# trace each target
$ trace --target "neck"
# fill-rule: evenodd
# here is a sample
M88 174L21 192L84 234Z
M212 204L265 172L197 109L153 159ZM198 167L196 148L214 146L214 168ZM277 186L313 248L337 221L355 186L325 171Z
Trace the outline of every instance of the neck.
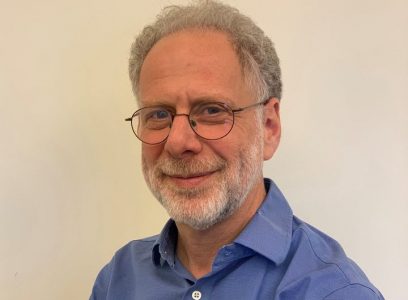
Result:
M254 215L265 197L265 191L262 179L254 188L245 200L241 207L228 218L220 222L205 230L196 230L185 224L177 223L178 237L176 253L179 259L184 266L195 278L199 278L205 275L211 271L213 262L220 248L232 242L246 226Z

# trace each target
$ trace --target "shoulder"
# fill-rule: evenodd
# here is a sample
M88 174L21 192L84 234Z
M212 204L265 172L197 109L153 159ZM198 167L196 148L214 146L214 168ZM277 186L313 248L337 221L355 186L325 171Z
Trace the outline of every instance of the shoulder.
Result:
M152 250L158 238L158 234L153 236L147 237L142 239L136 240L131 241L122 247L118 250L116 252L114 256L114 259L118 260L128 256L135 256L141 259L147 256L151 257L152 253Z
M382 300L384 299L381 294L377 291L366 285L358 284L353 284L353 283L345 286L334 291L328 295L323 298L323 300L337 300L341 299L348 300L358 299L373 300Z
M297 251L304 252L310 255L310 258L316 261L316 264L329 268L340 276L343 277L346 282L353 283L363 283L368 281L367 277L359 267L349 258L347 256L340 244L334 239L316 228L294 217L293 236L293 242Z
M148 263L152 262L152 254L153 248L157 240L158 236L156 235L149 237L145 238L131 241L116 251L112 259L108 264L111 268L112 272L119 273L127 273L129 268L141 268Z
M152 251L158 237L158 235L132 241L120 248L115 254L109 263L108 263L102 268L97 277L92 290L92 294L90 299L103 299L105 298L111 283L117 277L127 276L127 274L132 274L135 269L140 269L142 272L152 261Z
M292 243L287 260L288 265L284 279L281 286L281 291L282 295L296 295L301 292L304 299L347 299L351 300L356 299L383 299L381 295L371 283L363 272L345 253L343 249L338 242L324 233L310 225L294 217L293 220ZM292 299L290 298L283 297L282 299Z

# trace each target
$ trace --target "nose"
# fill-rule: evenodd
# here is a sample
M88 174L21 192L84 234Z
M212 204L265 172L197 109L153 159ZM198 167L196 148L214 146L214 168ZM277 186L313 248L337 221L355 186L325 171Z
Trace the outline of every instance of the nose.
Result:
M199 136L194 132L190 124L189 116L186 114L176 114L174 116L170 132L164 146L164 150L168 152L171 155L176 158L182 158L190 156L199 153L202 149L202 143Z

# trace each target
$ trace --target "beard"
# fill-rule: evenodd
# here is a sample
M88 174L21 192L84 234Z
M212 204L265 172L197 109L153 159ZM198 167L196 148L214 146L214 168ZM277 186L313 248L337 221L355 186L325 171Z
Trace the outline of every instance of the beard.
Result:
M167 211L171 218L177 222L185 224L197 230L205 230L231 216L242 204L258 180L262 177L263 149L263 131L259 130L253 140L248 142L245 146L240 145L237 155L227 160L217 155L213 152L205 157L194 156L189 158L179 159L169 156L164 151L153 166L149 166L144 157L142 161L143 171L146 182L153 194ZM178 186L172 182L169 176L180 176L185 177L208 173L213 172L205 182L197 187L185 188Z

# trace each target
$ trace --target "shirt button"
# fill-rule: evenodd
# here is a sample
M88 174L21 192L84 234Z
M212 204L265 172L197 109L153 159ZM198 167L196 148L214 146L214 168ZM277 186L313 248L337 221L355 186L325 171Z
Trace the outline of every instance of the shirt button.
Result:
M201 299L202 295L200 291L194 291L192 294L192 299L197 300Z

